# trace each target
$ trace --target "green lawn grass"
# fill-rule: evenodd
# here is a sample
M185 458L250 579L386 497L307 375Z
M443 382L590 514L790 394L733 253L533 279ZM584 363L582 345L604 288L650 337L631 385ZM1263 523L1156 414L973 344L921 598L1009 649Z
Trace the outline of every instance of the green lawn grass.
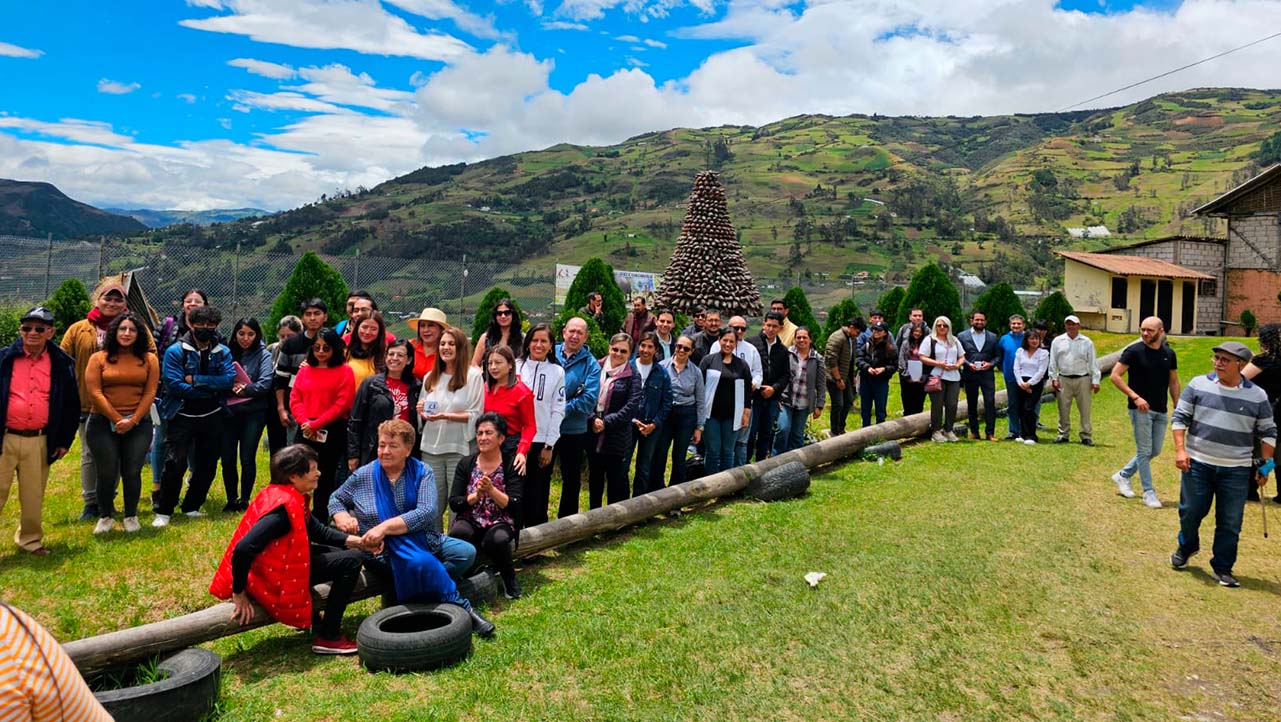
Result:
M1237 569L1243 588L1223 590L1208 576L1205 554L1182 573L1167 567L1177 528L1177 476L1169 449L1156 463L1157 488L1168 507L1156 511L1117 496L1109 477L1133 451L1122 397L1106 384L1095 405L1095 447L977 443L909 445L901 463L852 463L825 470L802 499L765 505L739 499L706 505L677 520L656 521L527 560L520 569L527 596L490 610L500 632L458 667L423 675L368 674L351 658L318 658L308 653L306 636L275 626L210 644L225 658L222 719L542 719L711 720L776 719L1083 720L1274 719L1278 695L1276 607L1281 565L1274 540L1262 540L1258 505L1248 507ZM0 550L0 594L67 639L191 611L213 602L204 589L235 521L228 515L178 523L164 531L96 538L72 516L79 510L72 463L62 462L50 481L47 534L54 555L42 559ZM1213 339L1178 340L1183 379L1207 369ZM351 609L349 630L377 603L370 599ZM811 590L801 577L808 571L826 571L828 578ZM16 508L0 517L6 531L16 522ZM1105 337L1102 351L1119 347L1123 337ZM1042 420L1053 426L1054 409L1047 404Z

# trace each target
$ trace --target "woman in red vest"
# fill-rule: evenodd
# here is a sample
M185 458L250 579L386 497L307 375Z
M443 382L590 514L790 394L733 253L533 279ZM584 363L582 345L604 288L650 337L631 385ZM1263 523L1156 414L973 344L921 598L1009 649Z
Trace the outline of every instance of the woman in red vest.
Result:
M378 551L362 545L362 537L345 534L320 523L306 508L320 478L317 454L311 447L299 444L285 447L272 456L270 464L271 483L254 498L236 530L210 586L210 593L223 600L230 598L236 607L231 618L242 625L252 622L255 612L250 600L257 601L274 620L296 628L313 630L312 652L319 654L352 654L358 649L341 631L341 622L362 566L361 550ZM323 617L312 609L311 586L323 582L331 583Z

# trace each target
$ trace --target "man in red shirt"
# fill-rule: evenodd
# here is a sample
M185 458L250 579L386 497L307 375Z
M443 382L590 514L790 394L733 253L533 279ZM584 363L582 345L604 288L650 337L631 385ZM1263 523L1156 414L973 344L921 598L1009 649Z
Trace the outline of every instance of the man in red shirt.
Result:
M46 308L37 305L20 318L19 339L0 352L0 415L4 420L3 444L0 448L0 512L4 508L16 474L21 512L15 542L22 549L40 557L51 553L43 544L42 514L43 496L51 463L65 456L76 434L80 409L73 359L52 342L54 331L54 314Z

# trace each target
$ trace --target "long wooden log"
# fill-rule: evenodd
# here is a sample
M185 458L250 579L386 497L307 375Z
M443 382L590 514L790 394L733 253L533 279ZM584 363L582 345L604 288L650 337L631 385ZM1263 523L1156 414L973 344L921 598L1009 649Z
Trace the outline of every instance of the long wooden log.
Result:
M791 461L798 461L811 470L857 456L864 448L882 441L908 439L928 433L930 413L924 412L855 430L766 460L738 467L592 510L582 512L522 530L516 556L523 557L613 531L686 506L739 493L755 477ZM223 603L183 616L70 642L62 646L83 674L177 650L272 623L272 619L256 604L253 622L243 627L231 621L232 603ZM363 599L381 593L376 582L363 575L352 599ZM1120 353L1113 353L1098 359L1104 375L1109 374ZM315 603L322 603L329 585L318 585L315 590ZM1006 403L1007 392L1003 390L996 393L995 401L999 408ZM966 408L958 407L958 419L966 419Z

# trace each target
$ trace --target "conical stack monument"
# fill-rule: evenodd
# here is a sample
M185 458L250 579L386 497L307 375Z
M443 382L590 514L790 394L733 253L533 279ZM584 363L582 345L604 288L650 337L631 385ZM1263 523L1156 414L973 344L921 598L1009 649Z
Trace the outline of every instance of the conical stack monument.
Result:
M732 315L756 316L761 314L762 308L759 291L745 264L742 251L729 216L725 192L717 173L705 170L696 176L679 239L657 295L658 305L690 314L696 307L716 308L724 317Z

